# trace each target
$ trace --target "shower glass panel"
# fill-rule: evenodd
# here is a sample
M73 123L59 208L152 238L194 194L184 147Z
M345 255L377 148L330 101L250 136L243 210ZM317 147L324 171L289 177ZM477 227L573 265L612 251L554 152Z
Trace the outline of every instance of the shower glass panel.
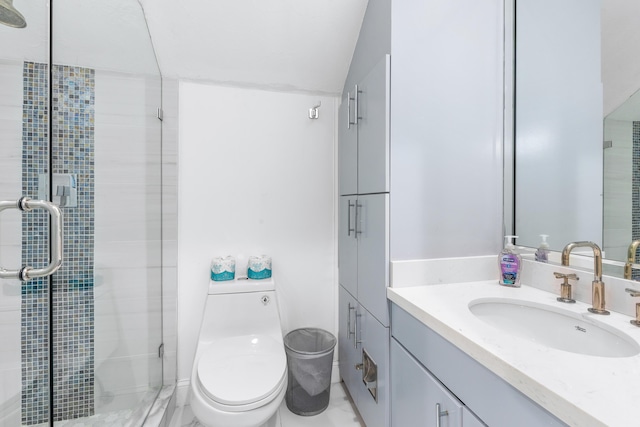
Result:
M20 29L0 24L0 200L16 200L22 196L38 198L32 190L37 184L38 173L47 175L49 167L47 162L37 173L30 174L33 157L49 157L48 133L49 107L47 103L49 47L49 2L44 0L15 0L14 5L27 20L27 27ZM11 427L48 422L50 394L49 369L49 278L39 278L24 284L17 279L0 279L0 427ZM14 208L0 213L0 267L14 270L26 264L42 268L48 256L48 217L42 210L23 214ZM25 84L26 80L33 81L33 85Z
M61 273L53 276L53 289L62 291L53 302L53 329L61 333L60 340L54 340L53 374L54 421L61 426L76 418L89 417L91 424L124 425L141 425L162 384L161 330L161 122L157 116L161 103L161 79L142 9L137 0L56 0L53 4L52 46L54 95L53 106L52 172L56 181L57 174L77 176L78 204L66 209L67 262Z
M161 123L157 114L161 103L161 80L141 6L136 0L28 0L14 0L14 5L25 17L28 26L21 30L0 25L0 200L17 200L21 195L52 201L62 208L64 232L64 265L50 277L22 283L17 280L0 280L0 427L39 426L141 425L162 384L162 360L158 353L162 342L161 277ZM26 264L40 268L48 262L48 220L46 213L11 210L0 213L0 267L14 269Z

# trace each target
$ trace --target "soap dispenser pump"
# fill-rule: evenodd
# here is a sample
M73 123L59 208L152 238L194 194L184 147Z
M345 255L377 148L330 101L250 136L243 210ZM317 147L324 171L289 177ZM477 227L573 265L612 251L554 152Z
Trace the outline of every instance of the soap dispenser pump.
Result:
M535 253L535 260L539 262L547 263L548 261L548 257L550 249L550 248L547 242L548 235L543 234L539 234L542 240L538 248Z
M505 246L498 259L500 274L499 284L502 285L512 287L520 287L520 273L522 265L522 258L516 251L512 239L519 237L517 236L505 236Z

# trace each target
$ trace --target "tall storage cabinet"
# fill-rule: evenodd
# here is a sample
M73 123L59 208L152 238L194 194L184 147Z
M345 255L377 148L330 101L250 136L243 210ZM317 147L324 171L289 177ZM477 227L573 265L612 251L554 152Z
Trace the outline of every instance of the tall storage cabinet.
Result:
M368 427L383 427L389 425L389 313L386 295L389 273L389 193L388 160L389 146L389 56L385 55L360 83L346 94L340 119L340 135L345 137L339 141L340 174L339 235L340 326L339 337L340 369L344 382Z
M389 16L390 4L388 0L373 0L369 4L350 71L351 80L345 87L339 112L339 156L338 160L340 200L339 205L339 356L341 376L367 427L388 427L390 423L389 342L389 311L386 293L389 277L389 248L390 96Z
M359 411L368 427L387 427L392 424L391 389L395 374L390 367L390 319L386 291L390 278L390 261L480 255L499 252L501 246L502 160L499 147L502 136L503 45L502 0L369 0L343 92L339 114L338 149L339 192L339 348L340 374ZM375 375L371 375L370 366L376 366Z

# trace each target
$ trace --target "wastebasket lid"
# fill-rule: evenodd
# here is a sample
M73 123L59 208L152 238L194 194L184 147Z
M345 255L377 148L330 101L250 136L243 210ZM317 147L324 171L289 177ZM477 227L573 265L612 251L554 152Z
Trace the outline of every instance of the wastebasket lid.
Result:
M204 352L198 361L197 376L203 392L211 399L225 405L246 405L260 400L270 395L278 388L286 373L286 357L282 344L269 336L263 335L249 335L224 339L214 343L212 347Z

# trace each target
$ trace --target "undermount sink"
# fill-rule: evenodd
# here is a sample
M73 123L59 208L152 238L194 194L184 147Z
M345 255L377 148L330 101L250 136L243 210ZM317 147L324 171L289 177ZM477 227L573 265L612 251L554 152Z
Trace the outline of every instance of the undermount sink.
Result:
M579 354L603 357L628 357L637 355L640 351L640 345L628 335L605 324L585 318L581 314L548 305L527 301L496 298L484 298L469 302L469 309L477 318L488 324L505 332L551 348Z

